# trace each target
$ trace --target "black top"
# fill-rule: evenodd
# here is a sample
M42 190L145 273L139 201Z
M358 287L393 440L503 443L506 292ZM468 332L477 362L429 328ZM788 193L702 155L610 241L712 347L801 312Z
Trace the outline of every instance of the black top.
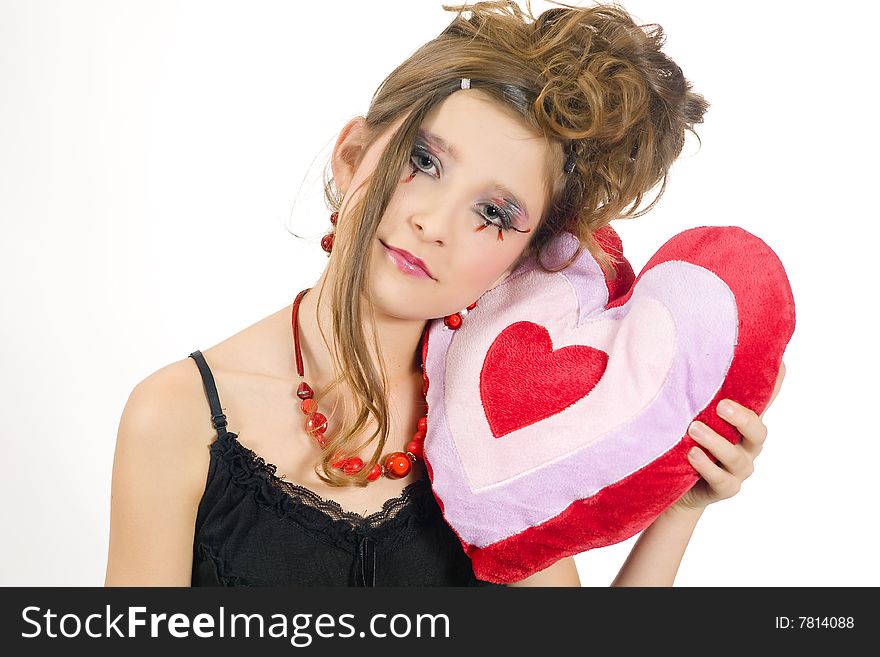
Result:
M324 499L308 488L287 482L275 475L277 468L237 441L237 434L225 430L227 425L212 374L200 350L190 354L200 369L217 436L210 446L210 460L206 488L198 507L193 548L192 586L502 586L477 579L456 535L444 520L426 476L407 485L399 497L387 500L382 509L366 517L344 510L336 501Z

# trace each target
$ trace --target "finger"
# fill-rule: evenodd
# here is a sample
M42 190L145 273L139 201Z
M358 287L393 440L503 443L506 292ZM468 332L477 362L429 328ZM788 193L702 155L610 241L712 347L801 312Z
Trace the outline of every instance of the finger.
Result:
M734 475L741 481L753 473L753 458L740 446L731 444L728 440L700 421L695 421L689 427L688 434L716 458L727 472Z
M768 434L767 428L760 417L753 411L729 399L723 399L716 408L718 415L737 428L742 436L742 446L755 457L760 452ZM724 412L728 406L733 410L730 414Z
M705 481L712 491L713 495L719 499L730 497L738 492L741 484L737 478L713 462L705 452L697 446L688 451L688 458L691 464Z

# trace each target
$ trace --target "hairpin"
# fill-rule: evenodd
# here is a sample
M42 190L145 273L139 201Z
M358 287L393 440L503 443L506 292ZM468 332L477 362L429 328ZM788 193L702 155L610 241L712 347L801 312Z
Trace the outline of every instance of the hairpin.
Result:
M470 78L463 78L461 79L460 88L463 89L469 89L471 85L470 84L471 81Z

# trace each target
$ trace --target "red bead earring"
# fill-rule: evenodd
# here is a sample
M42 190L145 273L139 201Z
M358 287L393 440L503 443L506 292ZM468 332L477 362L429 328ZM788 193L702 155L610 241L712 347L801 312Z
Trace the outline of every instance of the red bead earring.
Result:
M444 323L447 328L451 330L457 330L462 324L463 319L468 313L470 311L474 309L476 305L476 301L465 309L444 317Z
M338 217L338 212L334 211L330 216L330 220L333 227L330 231L323 236L321 240L321 247L329 256L332 250L335 234L334 229L336 225Z

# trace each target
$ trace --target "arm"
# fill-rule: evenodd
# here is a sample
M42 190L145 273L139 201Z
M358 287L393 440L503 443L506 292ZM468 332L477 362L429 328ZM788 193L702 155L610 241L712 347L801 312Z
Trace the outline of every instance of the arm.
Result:
M698 447L696 457L689 457L693 466L701 474L701 479L678 501L659 516L640 536L611 586L672 586L684 553L697 522L708 504L731 497L739 491L743 481L754 472L753 461L761 450L768 431L761 418L777 396L785 374L785 366L782 362L770 401L760 416L735 402L733 415L728 417L720 413L721 402L718 411L719 415L738 429L743 439L736 445L731 444L727 439L710 429L703 435L689 431L694 440L713 454L720 461L716 465Z
M672 586L686 548L696 524L704 509L688 509L678 508L673 505L659 516L639 537L611 586Z
M519 581L508 584L511 587L527 587L531 586L538 587L550 586L561 587L582 587L573 557L567 557L557 561L547 568Z
M131 393L122 414L118 431L112 476L109 548L104 586L189 586L191 581L192 553L195 518L207 472L209 454L206 445L210 440L193 439L205 435L205 428L189 419L186 409L192 409L193 377L178 362L151 375L137 385Z

